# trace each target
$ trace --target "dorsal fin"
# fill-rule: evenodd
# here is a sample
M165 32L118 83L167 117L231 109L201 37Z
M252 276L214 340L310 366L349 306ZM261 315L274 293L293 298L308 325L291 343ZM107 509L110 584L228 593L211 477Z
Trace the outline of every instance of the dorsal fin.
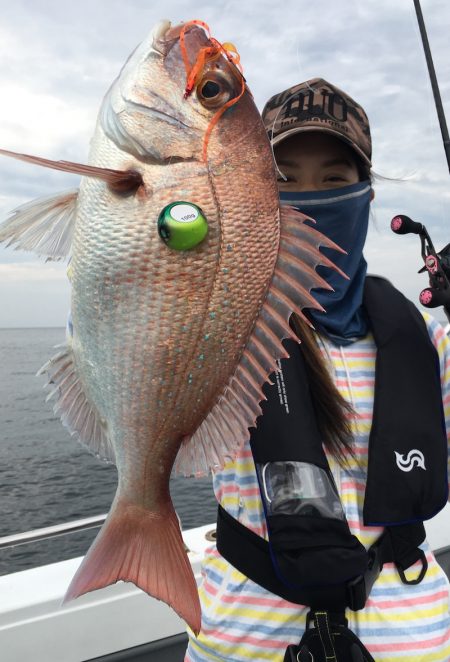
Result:
M264 399L262 388L271 373L278 369L277 360L289 356L281 342L285 337L299 341L289 325L290 316L294 312L303 317L302 308L322 309L310 293L311 288L325 287L330 288L314 269L321 264L333 267L344 277L346 276L318 251L321 246L344 252L340 247L304 222L309 218L289 206L282 206L280 213L280 243L278 256L270 286L251 334L233 375L217 402L195 432L183 441L174 466L175 472L187 475L204 475L212 468L221 468L228 459L233 459L238 451L249 437L249 427L255 426L257 417L261 414L260 402Z

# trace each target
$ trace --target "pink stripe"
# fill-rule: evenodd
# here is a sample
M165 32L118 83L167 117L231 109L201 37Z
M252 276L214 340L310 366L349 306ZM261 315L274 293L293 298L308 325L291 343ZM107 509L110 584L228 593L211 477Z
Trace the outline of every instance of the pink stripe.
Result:
M259 495L259 487L245 488L241 488L240 490L236 484L232 484L230 485L225 485L222 487L220 489L221 494L231 494L235 492L237 497L237 495L246 496L254 496Z
M259 496L260 492L258 487L254 487L256 488L250 488L240 489L240 495L245 497L258 496Z
M252 455L251 450L245 447L240 451L238 453L237 458L252 458Z
M371 421L372 419L372 412L362 412L357 415L357 420L366 420Z
M450 632L446 632L444 636L440 636L424 641L413 641L402 643L371 644L371 645L366 644L366 645L370 653L381 652L408 651L415 651L427 649L430 653L433 647L441 646L449 641L450 637Z
M444 590L430 595L427 595L411 599L392 600L376 601L370 598L367 600L366 606L376 607L378 609L385 609L401 607L406 607L416 605L422 605L432 603L438 600L443 599L448 600L448 591Z
M364 358L375 359L375 351L363 352L358 352L346 349L345 356L346 359L353 358ZM331 357L336 359L341 360L340 352L334 349L331 349L330 354Z
M232 642L241 645L250 644L262 648L286 649L286 643L283 641L274 640L266 638L262 639L242 634L233 635L222 631L211 629L206 629L202 632L207 636L223 640L228 642Z
M371 535L381 534L383 530L383 527L366 526L362 525L360 520L351 520L349 519L347 520L353 534L373 534Z
M436 328L433 333L434 337L436 340L440 340L444 337L445 333L443 328L440 326Z
M360 492L365 492L365 484L361 481L353 481L347 480L349 481L342 481L341 486L342 490L345 490L354 491L356 487L359 493Z
M267 598L247 596L236 596L236 594L230 594L226 595L223 595L221 599L226 602L238 605L241 604L245 604L257 606L267 606L275 608L291 608L295 611L299 611L299 605L287 601L280 598Z
M352 378L351 380L352 386L363 387L368 387L372 388L374 385L374 379L364 379ZM339 387L347 387L348 383L346 379L337 379L335 384Z
M205 580L202 585L202 589L207 593L214 597L217 595L218 590L219 589L215 587L207 580Z

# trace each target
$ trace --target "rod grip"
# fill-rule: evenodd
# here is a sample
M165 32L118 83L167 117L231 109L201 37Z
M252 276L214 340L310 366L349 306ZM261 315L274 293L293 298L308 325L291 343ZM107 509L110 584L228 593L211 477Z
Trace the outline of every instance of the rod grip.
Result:
M400 235L412 233L417 234L421 234L424 230L424 226L420 223L414 221L409 217L405 215L396 215L391 222L391 228L393 232Z

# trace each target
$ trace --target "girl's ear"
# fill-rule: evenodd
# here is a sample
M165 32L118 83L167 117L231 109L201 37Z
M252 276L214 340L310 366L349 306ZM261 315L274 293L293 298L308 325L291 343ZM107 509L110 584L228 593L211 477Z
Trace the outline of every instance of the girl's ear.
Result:
M373 188L372 187L370 197L370 201L372 202L375 197L375 192Z

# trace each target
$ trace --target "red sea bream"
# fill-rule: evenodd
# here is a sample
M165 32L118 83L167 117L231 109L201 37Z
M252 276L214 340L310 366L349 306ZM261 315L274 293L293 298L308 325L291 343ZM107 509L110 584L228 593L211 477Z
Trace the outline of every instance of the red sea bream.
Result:
M233 46L213 41L198 21L175 27L162 21L130 57L103 100L89 155L89 168L58 162L52 165L84 174L79 189L28 204L14 211L0 229L0 240L54 259L70 256L73 330L64 348L44 366L57 399L56 410L69 430L98 455L117 464L118 487L109 515L68 589L67 600L124 579L171 605L196 633L200 628L200 610L196 586L168 490L172 469L195 476L221 467L242 446L261 411L262 386L285 353L281 339L294 336L288 322L291 312L316 306L309 289L326 285L314 270L319 263L330 264L317 247L334 245L304 223L305 217L290 208L280 209L271 148L259 114L240 71ZM157 229L161 210L178 200L201 209L207 234L195 245L182 249L169 244Z

